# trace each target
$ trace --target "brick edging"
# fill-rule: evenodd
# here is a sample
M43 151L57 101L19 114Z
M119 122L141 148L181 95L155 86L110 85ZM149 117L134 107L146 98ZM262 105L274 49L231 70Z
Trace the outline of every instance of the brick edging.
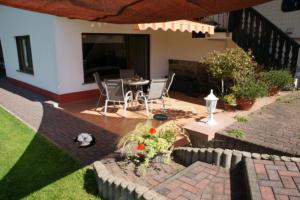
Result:
M247 197L250 200L260 200L262 199L258 183L256 176L256 173L254 169L254 165L252 159L248 158L246 158L244 162L244 176L245 174L244 180L246 181Z
M248 158L267 160L295 161L300 162L300 157L291 157L274 155L254 153L243 151L234 150L217 148L201 148L183 147L175 148L173 152L175 157L184 164L188 166L197 161L200 161L219 166L229 169L234 167L242 161Z
M131 200L129 199L140 200L163 200L166 198L165 197L153 190L147 187L142 186L133 182L125 180L121 178L117 177L110 173L101 161L97 161L93 163L93 167L95 172L98 186L98 190L99 194L102 198L106 200L119 199L126 199Z

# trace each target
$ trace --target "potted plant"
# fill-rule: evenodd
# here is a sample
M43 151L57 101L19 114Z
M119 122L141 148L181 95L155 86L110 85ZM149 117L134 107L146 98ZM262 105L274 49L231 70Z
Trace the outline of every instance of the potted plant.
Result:
M228 94L224 96L223 99L224 110L227 111L234 111L234 108L236 104L236 98L234 94Z
M153 162L163 162L167 163L171 158L171 154L173 150L175 141L179 135L185 136L188 142L190 142L189 138L182 132L180 127L177 126L174 122L170 121L170 122L165 123L157 128L152 128L149 124L145 123L141 123L137 125L135 129L128 134L122 137L118 143L118 147L120 148L122 153L126 158L134 163L138 169L137 171L143 174L146 172L148 166Z
M223 95L226 89L229 89L233 85L242 80L246 77L253 76L254 72L257 67L257 63L253 60L252 51L246 52L240 48L228 48L224 51L216 51L209 53L207 57L205 57L202 61L207 67L208 73L214 78L221 81L221 90Z
M278 91L292 86L294 82L294 79L290 72L287 70L270 70L272 71L265 72L261 72L260 75L262 81L265 82L268 88L268 95L271 96L272 96L278 93Z
M265 96L267 92L267 88L265 84L264 83L253 78L249 78L249 79L242 81L239 83L238 83L231 88L233 92L236 97L237 108L243 110L249 110L253 105L256 99L256 98L260 97Z

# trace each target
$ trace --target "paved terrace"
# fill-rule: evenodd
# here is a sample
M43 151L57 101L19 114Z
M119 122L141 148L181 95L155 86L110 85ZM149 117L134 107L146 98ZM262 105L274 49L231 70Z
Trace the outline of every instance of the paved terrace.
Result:
M39 133L44 136L51 142L68 152L75 158L85 164L90 164L115 150L115 143L118 137L118 136L100 127L71 115L59 109L54 108L52 104L47 103L47 99L40 96L27 90L17 87L6 82L6 80L0 78L0 106L1 106L8 110L27 124ZM73 138L82 132L87 132L93 134L96 139L96 145L86 149L77 148L79 147L73 142Z
M289 95L280 97L275 101L275 102L264 107L248 116L248 121L245 123L236 122L220 133L224 135L227 135L226 131L230 129L238 129L243 130L246 134L245 138L240 140L254 144L258 147L267 147L274 150L292 155L300 156L300 119L299 115L300 111L300 92L297 91Z

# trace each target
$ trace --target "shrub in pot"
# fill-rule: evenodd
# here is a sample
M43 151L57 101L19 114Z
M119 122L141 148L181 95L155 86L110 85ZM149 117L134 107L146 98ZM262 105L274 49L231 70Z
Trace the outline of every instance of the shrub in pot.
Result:
M294 82L294 79L291 73L287 70L270 70L272 71L262 72L260 73L260 77L262 81L266 84L268 88L268 92L269 96L275 95L278 91L283 89L292 87Z
M207 69L206 69L209 74L214 78L221 81L221 89L223 95L227 88L228 90L232 84L236 83L242 80L246 77L253 76L257 67L257 63L253 60L252 51L246 52L240 48L228 48L224 51L215 51L211 53L205 58L201 61L206 65Z
M236 98L234 94L228 94L223 97L224 109L226 111L233 111L236 104Z
M238 83L234 86L231 88L233 92L236 97L237 108L243 110L249 110L253 105L256 99L256 98L261 97L266 95L267 91L267 87L264 83L253 78L249 78L249 79L242 81Z

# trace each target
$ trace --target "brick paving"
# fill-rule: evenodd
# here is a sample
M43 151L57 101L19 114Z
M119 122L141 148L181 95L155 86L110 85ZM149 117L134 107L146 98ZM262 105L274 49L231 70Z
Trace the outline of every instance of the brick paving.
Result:
M158 192L165 196L169 199L184 200L191 200L195 199L204 200L225 200L236 199L238 200L246 198L243 195L244 193L242 181L238 176L241 178L240 174L235 174L234 178L228 169L223 168L198 161L174 176L165 182L153 188Z
M239 200L244 199L245 189L243 182L243 176L241 176L241 171L237 168L231 171L227 170L224 168L205 163L199 161L187 167L185 167L173 161L169 164L158 163L152 164L150 168L147 169L147 173L142 176L137 175L133 163L122 160L116 153L102 160L101 161L114 176L127 180L152 189L163 195L168 199L185 200L229 200L234 199Z
M118 177L127 180L140 184L149 188L152 188L165 181L185 168L185 167L172 161L171 162L170 164L159 163L155 163L150 166L152 167L148 169L146 174L142 176L138 175L138 173L135 169L134 163L125 161L119 159L117 154L113 154L106 158L101 160L101 161L106 167L109 171L109 172Z
M0 105L4 107L15 115L20 118L36 130L38 134L40 134L47 138L50 142L60 147L82 163L85 164L89 164L109 154L115 150L115 143L118 136L97 126L73 116L59 109L55 108L50 104L46 103L47 99L22 88L9 84L4 78L0 79ZM96 143L94 146L87 148L78 148L77 144L73 142L73 138L82 132L87 132L95 135Z
M300 125L299 121L300 105L300 92L298 91L290 95L282 97L275 102L271 104L266 106L250 115L247 123L241 123L237 122L227 128L220 133L223 135L227 135L225 130L234 129L238 129L242 130L246 133L246 137L240 140L257 145L257 148L246 149L244 150L253 151L259 151L259 146L264 147L268 147L269 149L281 152L284 154L289 155L300 156Z
M261 199L266 200L300 200L300 163L294 162L273 161L267 160L256 160L248 159L245 164L248 165L248 174L250 174L250 179L252 179L252 183L250 184L254 193L260 194L260 196L252 199L257 199L261 197Z

